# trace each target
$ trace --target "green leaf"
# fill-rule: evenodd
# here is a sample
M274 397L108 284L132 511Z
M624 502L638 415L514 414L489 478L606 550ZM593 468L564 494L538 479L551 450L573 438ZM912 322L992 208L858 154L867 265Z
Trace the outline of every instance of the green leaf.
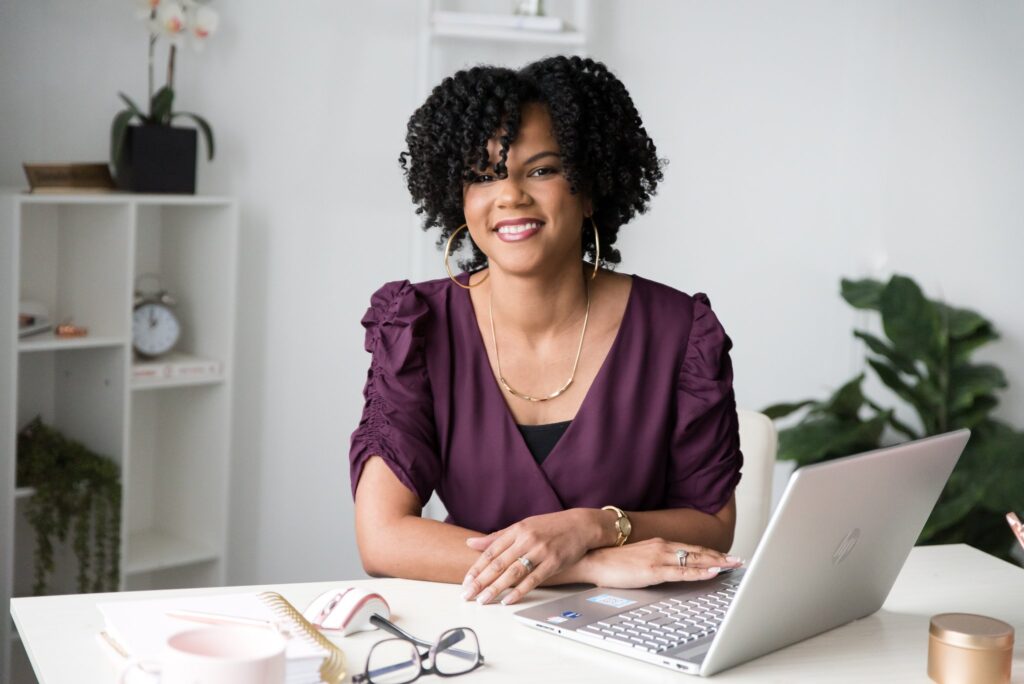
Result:
M816 400L805 400L800 402L790 403L781 403L772 405L761 410L767 417L773 420L784 417L806 406L817 404Z
M990 327L991 323L979 314L971 310L955 308L937 301L935 305L941 317L946 318L948 322L950 336L955 339L960 339L971 335L985 327Z
M879 310L881 292L884 286L881 282L873 279L851 280L843 278L841 282L841 295L850 305L860 309Z
M953 364L957 364L965 362L971 353L976 349L992 341L999 339L998 333L993 329L991 325L987 325L978 329L972 334L966 337L962 337L951 341L951 360Z
M198 115L188 112L177 112L171 114L171 118L183 116L193 119L198 125L204 137L208 152L208 160L213 160L214 156L214 138L212 129L206 120Z
M860 410L864 403L864 396L861 389L861 384L865 376L862 373L846 383L829 398L823 407L823 411L844 418L856 420L859 416Z
M122 92L119 92L118 95L131 111L145 123L149 123L149 117L126 95Z
M868 363L875 370L882 382L900 397L912 405L918 413L925 430L929 434L933 433L936 422L936 406L928 402L912 387L903 381L896 370L891 366L881 361L873 359L868 359Z
M169 125L174 96L174 92L169 86L164 86L157 91L153 96L150 108L150 117L153 123L161 125Z
M1009 430L1001 431L994 434L985 435L978 439L970 455L971 461L971 471L976 481L980 482L984 490L984 498L978 503L995 514L999 514L1024 508L1024 433Z
M990 395L981 395L975 397L973 402L968 408L953 412L950 418L950 429L967 428L973 428L981 421L985 419L988 415L999 403L995 397Z
M919 538L918 543L925 543L929 541L938 533L960 522L984 498L984 488L975 482L953 497L942 496L932 512Z
M920 377L920 373L912 360L899 353L883 341L876 337L868 333L861 331L854 331L854 336L864 341L871 351L887 359L900 371L909 375L914 375Z
M114 118L111 126L110 159L111 163L116 167L126 138L128 125L132 119L138 115L130 109L120 111Z
M830 415L807 420L798 425L779 432L779 450L778 455L779 459L795 460L800 466L861 452L876 448L883 428L889 417L887 412L866 421L845 421Z
M898 352L912 358L923 359L936 356L940 352L942 344L940 339L942 334L938 310L934 304L925 298L917 284L908 277L894 275L880 295L880 308L884 330Z
M970 407L977 396L990 394L993 390L1007 387L1007 382L1003 371L998 367L990 364L972 365L965 364L953 368L950 374L950 410L954 412L964 410Z
M888 422L894 429L904 434L908 439L912 440L919 439L921 436L912 428L895 417L894 411L884 409L869 398L865 398L865 402L874 410L878 413L888 413L890 417Z

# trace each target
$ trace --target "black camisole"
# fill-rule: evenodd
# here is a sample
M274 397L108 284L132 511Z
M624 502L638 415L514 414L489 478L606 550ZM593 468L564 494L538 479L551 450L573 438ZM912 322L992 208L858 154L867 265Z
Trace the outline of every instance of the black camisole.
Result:
M537 425L517 425L531 453L538 464L542 464L572 421L563 422Z

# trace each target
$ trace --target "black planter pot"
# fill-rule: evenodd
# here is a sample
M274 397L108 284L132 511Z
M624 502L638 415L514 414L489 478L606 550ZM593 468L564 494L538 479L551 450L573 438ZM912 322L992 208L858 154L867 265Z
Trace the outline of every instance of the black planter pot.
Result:
M128 126L120 156L116 164L116 178L119 189L143 193L174 193L195 194L197 150L197 133L195 129L166 126Z

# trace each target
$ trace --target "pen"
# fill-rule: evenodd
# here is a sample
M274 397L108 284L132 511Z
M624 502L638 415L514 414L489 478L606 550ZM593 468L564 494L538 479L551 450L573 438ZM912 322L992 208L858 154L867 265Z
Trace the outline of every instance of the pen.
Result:
M199 611L187 610L175 610L166 612L166 616L174 618L207 624L218 625L239 625L277 628L275 623L265 620L224 615Z
M1015 512L1008 512L1006 516L1007 521L1021 545L1024 549L1024 526L1018 517Z

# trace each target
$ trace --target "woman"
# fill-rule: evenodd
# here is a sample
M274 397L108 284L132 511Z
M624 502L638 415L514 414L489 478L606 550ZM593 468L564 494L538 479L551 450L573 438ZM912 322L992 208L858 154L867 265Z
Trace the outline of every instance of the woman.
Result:
M401 164L426 229L440 225L447 268L450 250L470 236L472 253L464 273L422 283L392 282L377 290L362 321L371 358L362 421L352 436L350 459L359 549L367 573L465 584L465 599L514 603L539 584L586 582L623 589L669 581L707 579L742 562L721 552L730 548L735 522L734 491L742 464L729 356L731 343L702 293L691 297L664 285L601 268L621 261L615 243L619 227L644 210L662 175L656 151L623 84L598 61L558 55L516 70L477 66L445 79L411 118ZM421 508L436 490L451 515L445 523L421 518Z

